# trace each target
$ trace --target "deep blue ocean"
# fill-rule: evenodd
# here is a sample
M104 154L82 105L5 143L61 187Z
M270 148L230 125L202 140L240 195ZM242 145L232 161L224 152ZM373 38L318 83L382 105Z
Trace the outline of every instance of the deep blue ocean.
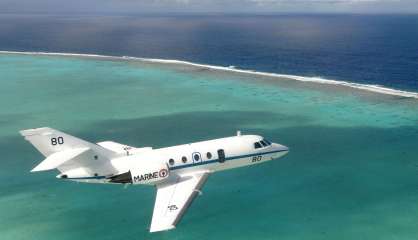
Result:
M36 15L0 14L0 50L19 51L36 51L82 53L186 60L201 63L226 66L276 73L318 77L329 79L371 84L377 84L398 89L418 91L418 15L227 15L208 14L204 15L149 15L145 16L129 15L122 16L112 15L101 16L95 15Z
M112 240L119 239L178 240L212 239L245 240L273 239L288 240L416 240L418 235L418 94L408 97L398 92L392 95L346 86L297 81L282 76L205 67L173 61L152 61L148 59L0 52L0 240ZM238 15L230 16L215 15L195 16L69 16L0 14L0 51L79 53L173 59L284 74L319 76L328 79L381 85L418 92L418 16L313 15L261 16ZM151 146L156 148L234 135L238 129L244 134L257 134L290 147L290 152L285 157L255 166L213 173L175 230L150 234L149 229L155 195L154 187L99 184L81 184L54 177L60 173L55 170L36 173L29 172L45 158L18 134L20 130L44 126L52 127L94 143L109 140L137 147Z

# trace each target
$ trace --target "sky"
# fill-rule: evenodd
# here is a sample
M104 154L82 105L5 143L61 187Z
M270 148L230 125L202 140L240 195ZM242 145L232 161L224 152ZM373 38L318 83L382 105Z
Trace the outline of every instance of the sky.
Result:
M183 12L190 13L213 12L242 13L331 13L418 13L418 0L0 0L0 12L27 13L87 13L148 13Z

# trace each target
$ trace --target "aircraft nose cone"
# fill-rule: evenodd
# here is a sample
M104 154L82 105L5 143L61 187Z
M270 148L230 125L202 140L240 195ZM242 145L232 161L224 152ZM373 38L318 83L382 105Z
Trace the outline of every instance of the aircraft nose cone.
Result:
M274 154L274 158L278 158L285 155L289 152L289 148L286 146L280 144L274 143L273 146L275 150L276 151L278 151Z
M289 150L290 149L286 146L280 144L274 143L273 145L276 150L279 151L288 152Z
M287 154L288 154L289 150L290 149L286 146L281 145L281 148L280 148L282 155L283 156Z
M284 151L288 152L289 150L289 148L287 146L281 145L281 150Z

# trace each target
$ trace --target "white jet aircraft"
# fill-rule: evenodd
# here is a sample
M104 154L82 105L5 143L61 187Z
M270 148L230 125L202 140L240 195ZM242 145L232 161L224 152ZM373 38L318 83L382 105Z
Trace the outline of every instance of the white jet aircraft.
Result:
M157 149L150 147L137 148L110 141L100 142L96 144L88 142L53 129L45 127L41 128L24 130L20 132L36 149L47 158L30 171L34 172L57 169L61 172L56 178L92 183L135 184L141 184L156 185L157 192L150 229L150 232L154 232L173 229L180 220L196 196L211 173L218 171L261 163L281 157L289 151L287 147L276 143L272 143L260 136L254 135L243 135L238 131L236 136Z

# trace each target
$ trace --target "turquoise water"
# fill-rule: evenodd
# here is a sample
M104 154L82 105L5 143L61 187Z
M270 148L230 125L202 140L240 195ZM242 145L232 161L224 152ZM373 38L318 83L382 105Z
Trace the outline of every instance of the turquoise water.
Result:
M0 239L197 239L416 239L418 218L418 100L372 93L347 88L299 82L290 80L211 70L182 65L149 63L133 60L76 57L0 54L0 151L2 155L0 171ZM232 135L238 130L262 135L290 147L291 151L285 158L257 166L217 173L210 177L203 190L203 195L197 198L175 231L148 234L154 199L154 189L150 187L128 187L105 185L80 184L56 179L57 172L28 173L43 157L17 134L20 129L49 126L95 142L110 140L136 146L148 146L159 147Z

